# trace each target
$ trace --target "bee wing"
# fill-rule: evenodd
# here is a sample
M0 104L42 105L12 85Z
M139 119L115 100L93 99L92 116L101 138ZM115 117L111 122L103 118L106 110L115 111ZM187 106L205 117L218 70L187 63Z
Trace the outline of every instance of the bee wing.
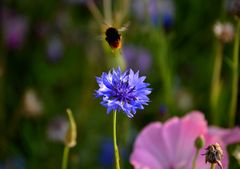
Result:
M110 27L112 26L105 21L103 21L103 25L108 26L106 27Z
M98 35L96 38L96 39L101 41L104 40L104 36L102 35Z
M130 22L126 22L128 23L124 24L124 26L117 30L120 32L123 32L127 30L130 24Z

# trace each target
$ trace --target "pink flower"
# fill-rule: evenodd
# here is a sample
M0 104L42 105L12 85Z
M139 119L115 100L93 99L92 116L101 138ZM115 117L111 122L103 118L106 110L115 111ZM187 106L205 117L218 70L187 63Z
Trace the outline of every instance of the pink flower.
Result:
M222 160L223 168L226 169L228 168L228 154L226 148L227 144L235 143L240 141L240 128L231 129L224 129L213 127L208 127L204 115L200 112L195 111L191 112L182 118L174 117L169 120L163 124L159 122L154 122L145 127L141 132L137 138L135 142L134 148L130 158L130 162L134 167L136 169L191 169L192 165L193 158L196 150L194 146L194 142L197 137L202 134L205 138L205 147L200 150L200 154L204 154L205 150L204 149L210 144L219 143L224 151L224 155ZM199 155L196 168L199 169L208 169L210 168L209 164L205 164L205 156ZM218 165L215 169L219 169Z

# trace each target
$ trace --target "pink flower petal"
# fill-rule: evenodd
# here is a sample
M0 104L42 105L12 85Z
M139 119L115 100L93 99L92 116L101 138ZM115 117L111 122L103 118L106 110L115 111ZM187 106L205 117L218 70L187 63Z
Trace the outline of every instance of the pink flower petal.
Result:
M201 149L200 154L197 160L197 168L202 169L209 169L211 164L205 164L205 156L200 155L206 153L204 148L211 144L218 143L220 144L223 150L224 154L222 161L223 168L228 169L228 153L226 148L227 144L235 143L240 141L240 128L228 129L224 129L213 127L207 128L207 123L202 113L197 111L188 113L184 118L179 118L175 117L162 124L158 122L152 123L145 127L142 131L137 138L135 143L133 152L130 159L131 164L133 165L135 169L191 169L193 160L196 150L194 146L194 141L199 135L203 135L205 138L205 147ZM217 165L216 169L220 169Z
M196 111L190 113L183 118L182 117L181 123L179 127L179 136L176 140L177 147L173 153L172 154L173 158L174 156L174 161L171 163L175 164L175 168L186 168L186 166L189 166L189 162L191 164L193 160L193 155L195 154L195 150L194 143L197 137L201 135L202 134L206 133L207 129L207 122L206 122L202 113Z
M227 144L232 144L240 142L240 128L238 127L231 129L226 129L215 127L209 127L208 133L211 135L214 135L219 137L223 140L224 144L229 145Z
M137 149L133 155L131 157L131 164L133 165L135 169L164 169L157 159L154 156L154 155L149 152L146 151L142 149Z
M151 124L144 128L137 138L132 155L130 160L132 165L136 168L140 166L153 166L149 169L159 169L159 165L165 169L168 168L186 168L193 157L194 151L195 151L194 144L195 139L200 135L205 133L207 129L207 125L203 115L199 112L193 112L181 119L175 117L170 119L163 125L157 122ZM145 154L147 154L147 157L153 158L156 163L152 164L150 159L146 159Z
M170 151L167 148L165 140L163 137L162 131L162 127L161 123L157 122L147 125L142 131L137 138L134 146L134 150L130 158L130 162L135 168L136 169L142 169L141 166L146 166L151 167L148 169L158 169L162 167L164 169L168 166L169 162L168 155L166 154Z

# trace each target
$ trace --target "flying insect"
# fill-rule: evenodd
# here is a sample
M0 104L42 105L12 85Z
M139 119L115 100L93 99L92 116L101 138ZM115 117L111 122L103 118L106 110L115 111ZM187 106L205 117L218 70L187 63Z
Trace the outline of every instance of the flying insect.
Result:
M118 29L114 27L110 26L106 29L105 34L106 35L105 39L108 43L111 48L113 49L117 49L121 48L122 44L122 37L121 32L126 31L128 26L128 23L127 25L119 29Z

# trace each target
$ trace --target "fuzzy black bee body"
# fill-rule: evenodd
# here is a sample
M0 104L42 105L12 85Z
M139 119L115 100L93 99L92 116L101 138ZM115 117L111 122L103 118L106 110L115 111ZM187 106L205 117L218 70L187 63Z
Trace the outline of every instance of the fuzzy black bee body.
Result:
M105 39L108 43L109 45L112 49L116 49L121 48L121 35L117 29L113 27L109 27L106 31L105 33L106 37Z

